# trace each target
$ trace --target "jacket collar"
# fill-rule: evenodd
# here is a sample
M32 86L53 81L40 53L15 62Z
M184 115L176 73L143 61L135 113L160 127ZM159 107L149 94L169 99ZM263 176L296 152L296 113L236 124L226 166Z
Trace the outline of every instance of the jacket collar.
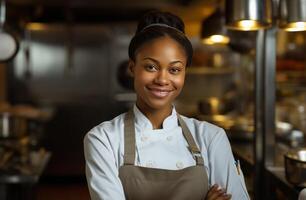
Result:
M153 126L149 119L140 111L136 105L135 103L133 109L133 110L135 118L135 126L141 130L153 130ZM173 105L172 109L172 113L163 121L163 128L161 129L165 130L172 129L178 125L177 113L175 108Z

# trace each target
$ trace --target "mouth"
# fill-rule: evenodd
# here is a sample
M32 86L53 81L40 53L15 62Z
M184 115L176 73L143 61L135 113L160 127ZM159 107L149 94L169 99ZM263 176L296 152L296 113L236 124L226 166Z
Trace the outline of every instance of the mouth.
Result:
M169 89L165 89L153 88L147 88L150 93L154 96L158 98L164 98L168 96L173 90Z

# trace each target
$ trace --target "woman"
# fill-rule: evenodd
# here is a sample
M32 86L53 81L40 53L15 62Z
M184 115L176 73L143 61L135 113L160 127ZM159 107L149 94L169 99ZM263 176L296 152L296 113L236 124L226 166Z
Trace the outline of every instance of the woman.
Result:
M129 68L134 79L134 86L137 97L136 103L130 111L122 114L111 120L102 123L89 131L84 140L84 145L86 164L86 174L89 188L92 199L107 199L120 200L127 199L136 200L167 199L171 200L224 199L235 199L240 200L249 199L245 186L243 175L236 166L227 137L223 129L211 124L182 116L176 112L173 102L180 93L184 83L186 67L191 64L192 54L192 46L184 33L184 25L181 19L171 13L157 12L148 12L139 23L135 35L132 39L129 48Z

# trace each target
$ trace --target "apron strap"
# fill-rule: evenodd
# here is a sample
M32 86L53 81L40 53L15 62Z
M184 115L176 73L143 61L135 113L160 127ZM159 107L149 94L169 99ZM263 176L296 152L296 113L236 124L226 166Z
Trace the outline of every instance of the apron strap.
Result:
M134 165L135 159L135 146L136 148L135 141L135 134L134 115L133 110L129 110L126 115L124 121L124 165ZM204 160L199 149L196 144L194 139L191 133L186 124L179 114L177 114L178 120L179 123L182 129L182 132L188 144L190 150L195 160L197 165L204 165Z
M197 146L193 137L191 133L186 124L182 118L179 114L177 114L178 120L181 127L182 128L182 132L189 146L189 150L190 150L195 160L197 165L204 165L204 160L202 156L201 157L201 152Z
M124 165L134 165L135 159L135 132L134 119L134 115L132 110L131 110L127 112L127 113L124 120L124 156Z

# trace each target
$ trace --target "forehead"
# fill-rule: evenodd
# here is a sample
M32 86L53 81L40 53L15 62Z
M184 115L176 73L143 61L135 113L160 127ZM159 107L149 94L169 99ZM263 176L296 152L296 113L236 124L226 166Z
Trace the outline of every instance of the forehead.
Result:
M180 43L168 36L163 36L165 37L160 37L147 42L140 47L136 54L136 58L140 56L167 56L176 57L182 59L186 59L186 54L184 49Z

